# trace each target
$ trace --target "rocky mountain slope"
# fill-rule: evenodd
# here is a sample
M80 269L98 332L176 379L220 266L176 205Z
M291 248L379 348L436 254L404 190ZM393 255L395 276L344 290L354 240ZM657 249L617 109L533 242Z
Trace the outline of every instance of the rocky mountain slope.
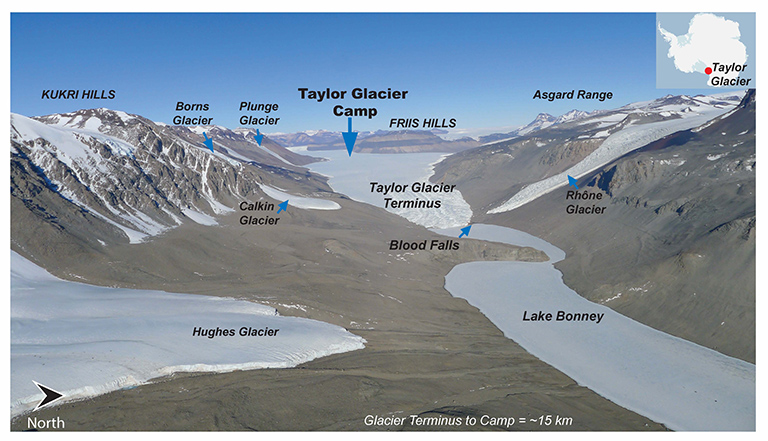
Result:
M519 137L524 136L536 131L567 122L593 115L601 113L597 111L591 113L584 111L574 109L562 115L556 117L547 113L540 113L531 122L526 125L509 132L503 133L495 133L479 137L478 140L481 144L489 144L508 140Z
M566 174L578 177L628 152L676 131L694 127L731 109L740 101L742 93L726 93L710 96L667 96L651 101L630 104L614 110L600 112L549 127L519 138L495 143L455 154L435 166L434 179L457 183L475 213L500 212L515 208L543 194L567 183ZM485 176L493 176L490 183Z
M271 133L269 137L284 147L311 146L322 146L336 144L343 144L343 138L340 132L320 130L311 130L292 133ZM357 137L361 139L370 135L370 132L359 132Z
M139 116L103 109L91 109L67 114L46 116L33 119L18 115L11 116L11 162L12 240L29 254L33 254L45 264L55 264L55 255L92 252L114 243L137 243L188 222L215 226L217 216L230 212L242 199L263 199L262 185L298 190L304 194L329 192L326 182L288 161L304 162L313 160L293 153L273 144L271 150L248 141L246 136L222 128L176 127L157 124ZM214 139L214 154L202 144L204 130Z
M755 128L755 92L751 89L732 110L694 128L674 133L621 156L582 176L577 183L580 189L604 195L601 201L566 201L567 183L512 210L476 216L475 220L500 224L524 230L547 240L566 251L568 257L558 265L567 284L582 295L656 328L751 362L755 362ZM460 189L471 205L488 207L523 185L519 182L504 189L513 179L485 179L485 190L499 196L485 197L481 190L473 187L473 176L498 176L502 167L498 162L509 164L504 147L499 146L495 154L455 163L443 174L461 179ZM568 204L605 206L603 215L570 215L565 212ZM552 166L565 168L576 152L553 161ZM659 103L684 104L690 98L664 97ZM515 145L522 157L526 140ZM647 119L664 118L648 113L640 117ZM552 154L542 154L538 159L553 158Z

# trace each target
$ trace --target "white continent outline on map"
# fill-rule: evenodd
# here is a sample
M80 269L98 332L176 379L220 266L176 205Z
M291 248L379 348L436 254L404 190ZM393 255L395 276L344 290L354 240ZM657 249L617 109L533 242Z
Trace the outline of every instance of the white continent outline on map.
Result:
M672 58L676 69L685 73L697 72L705 74L706 67L713 67L714 62L723 65L737 64L745 65L748 57L746 47L740 40L741 35L738 22L709 13L698 13L690 20L688 32L683 35L677 36L663 28L659 20L658 29L664 39L670 46L667 57ZM739 72L734 69L728 72L717 72L718 76L727 79L733 79L739 77ZM710 75L707 84L713 86L712 81L713 75Z

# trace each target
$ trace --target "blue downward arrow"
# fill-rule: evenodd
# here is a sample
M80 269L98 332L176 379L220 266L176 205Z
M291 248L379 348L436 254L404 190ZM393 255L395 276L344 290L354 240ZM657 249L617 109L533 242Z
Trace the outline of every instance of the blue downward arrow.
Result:
M569 175L568 176L568 185L570 185L577 189L578 191L577 181L576 179Z
M259 129L257 129L257 135L254 136L254 138L257 142L260 147L262 142L263 136L263 134L260 134Z
M288 200L287 200L279 204L278 205L279 209L277 211L278 215L281 211L287 211Z
M352 119L350 116L348 119L348 132L342 132L343 138L350 157L351 156L358 133L356 132L352 132Z
M212 151L210 152L214 152L213 146L213 142L211 138L208 138L206 133L204 132L203 134L205 139L204 144Z
M460 234L459 238L463 237L464 236L468 236L469 232L471 228L471 225L468 226L460 229L462 233Z

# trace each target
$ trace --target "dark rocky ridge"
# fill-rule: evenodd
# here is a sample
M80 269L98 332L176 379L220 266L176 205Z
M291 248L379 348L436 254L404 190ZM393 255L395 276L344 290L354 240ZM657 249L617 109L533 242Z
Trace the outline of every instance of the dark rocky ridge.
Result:
M493 215L482 215L490 200L508 198L514 191L507 193L509 178L499 175L504 166L494 162L494 155L479 155L479 149L458 154L467 162L456 160L442 173L448 183L452 175L460 179L459 189L475 210L474 222L486 222L513 227L541 237L566 251L567 258L556 265L563 273L566 284L590 300L607 305L628 316L658 329L751 362L755 362L755 231L756 217L755 92L751 89L734 110L697 128L674 133L613 161L579 180L579 188L605 194L599 205L607 207L604 215L567 215L565 194L570 188L560 188L512 211ZM494 176L482 182L491 189L482 192L471 176ZM522 140L510 144L520 149L524 148ZM679 99L665 96L664 101Z
M305 194L329 193L330 189L323 179L302 168L288 164L263 151L254 150L250 162L213 155L202 147L202 138L189 129L156 124L142 117L103 109L90 109L62 115L51 115L35 119L45 124L82 128L93 118L98 118L100 136L78 131L75 135L80 144L67 160L60 154L68 149L43 136L24 137L11 125L11 151L12 241L22 248L25 256L34 255L38 262L49 268L57 266L59 247L77 247L77 252L102 253L102 247L117 243L127 243L129 239L120 227L154 236L184 223L196 221L188 210L193 210L212 220L226 209L230 209L246 198L257 200L265 197L258 184L265 184L287 189L298 189ZM230 148L243 150L242 143L221 135L216 142L235 144ZM71 234L76 240L51 241L47 234Z

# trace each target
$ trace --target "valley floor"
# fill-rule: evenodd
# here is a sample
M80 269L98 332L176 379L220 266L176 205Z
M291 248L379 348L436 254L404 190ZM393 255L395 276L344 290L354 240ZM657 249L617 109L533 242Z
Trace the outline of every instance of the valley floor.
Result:
M91 284L119 284L129 287L248 298L276 308L282 315L297 315L343 326L368 341L364 350L322 358L290 369L244 371L222 374L178 375L129 390L122 390L82 401L57 405L35 412L36 418L62 417L68 430L385 430L431 428L366 426L365 415L480 415L527 417L549 414L574 418L566 430L664 430L662 426L602 398L536 358L505 337L485 316L461 299L454 298L442 288L445 275L458 263L478 259L483 250L462 252L448 257L424 253L399 259L391 252L382 252L382 243L403 233L416 240L434 236L428 230L409 226L401 218L350 200L337 199L343 209L324 212L322 218L309 211L289 210L290 222L266 236L237 224L236 214L224 218L221 227L182 226L148 243L111 250L125 264L116 269L111 263L117 258L105 255L88 262L72 260L62 274L76 274ZM541 260L542 256L533 249L502 246L490 253L505 259ZM26 430L28 421L22 417L11 422L13 430ZM531 425L512 429L532 430L540 428ZM475 429L501 429L505 427L479 426Z

